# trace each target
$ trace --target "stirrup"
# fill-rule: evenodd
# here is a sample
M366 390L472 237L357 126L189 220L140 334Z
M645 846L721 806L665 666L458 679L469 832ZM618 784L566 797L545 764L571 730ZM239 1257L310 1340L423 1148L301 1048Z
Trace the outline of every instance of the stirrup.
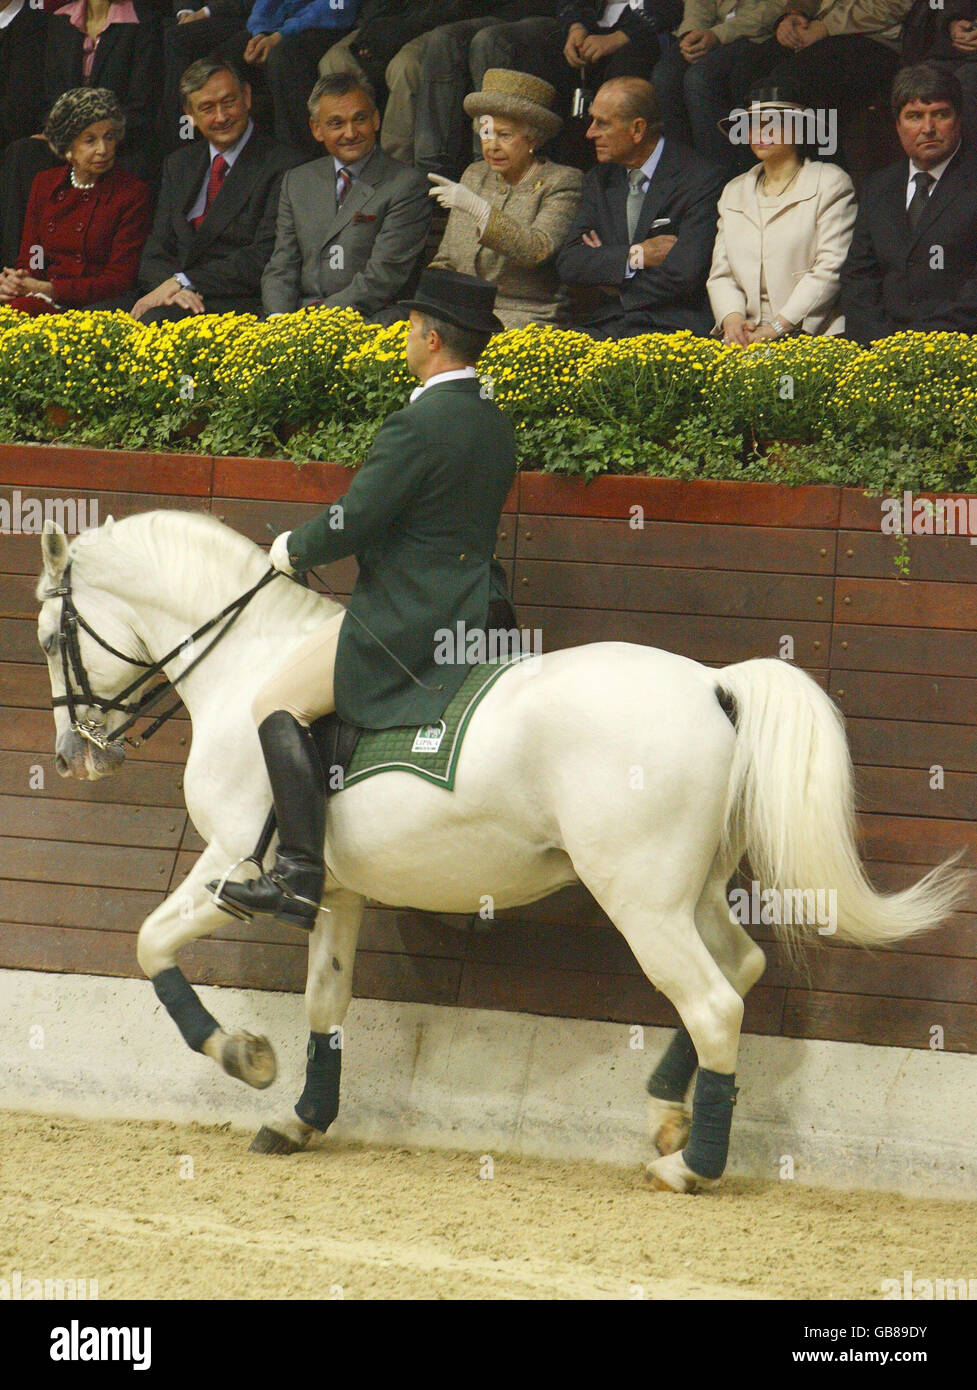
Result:
M231 875L242 865L249 862L255 865L259 876L264 873L263 856L259 858L257 849L232 863L220 878L211 894L210 901L216 906L239 921L248 922L253 921L253 914L241 906L223 898L223 890Z
M280 875L271 870L268 876L281 890L284 902L292 901L315 908L316 912L331 910L322 908L321 903L298 894L290 890Z

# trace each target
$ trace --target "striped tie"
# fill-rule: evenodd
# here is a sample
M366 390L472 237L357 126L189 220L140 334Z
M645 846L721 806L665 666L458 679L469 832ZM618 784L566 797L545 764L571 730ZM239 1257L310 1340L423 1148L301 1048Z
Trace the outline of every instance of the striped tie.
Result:
M338 175L339 184L337 191L337 206L341 206L353 182L353 176L347 167L344 166L339 168Z

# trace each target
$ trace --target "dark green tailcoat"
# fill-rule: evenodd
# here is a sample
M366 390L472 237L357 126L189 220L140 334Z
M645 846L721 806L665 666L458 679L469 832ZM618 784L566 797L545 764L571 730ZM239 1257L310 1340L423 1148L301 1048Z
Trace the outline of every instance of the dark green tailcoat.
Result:
M516 473L513 426L491 400L483 398L477 379L457 379L429 386L414 403L390 416L382 427L366 461L340 502L292 531L287 549L294 569L303 570L355 554L360 572L340 633L335 670L336 709L345 718L368 728L428 724L438 719L467 673L465 646L457 647L453 664L438 664L445 654L444 629L485 629L490 599L504 592L504 575L492 559L501 510ZM416 684L377 643L378 637L422 684Z

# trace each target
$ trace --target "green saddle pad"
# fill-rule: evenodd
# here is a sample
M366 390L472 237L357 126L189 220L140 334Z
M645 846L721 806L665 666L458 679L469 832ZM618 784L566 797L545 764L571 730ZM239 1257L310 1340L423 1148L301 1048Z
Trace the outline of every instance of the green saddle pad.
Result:
M419 727L400 726L387 729L363 731L343 777L344 788L373 775L394 770L410 772L448 790L453 790L457 763L464 737L475 709L497 680L514 665L532 656L528 651L504 661L473 665L437 724Z

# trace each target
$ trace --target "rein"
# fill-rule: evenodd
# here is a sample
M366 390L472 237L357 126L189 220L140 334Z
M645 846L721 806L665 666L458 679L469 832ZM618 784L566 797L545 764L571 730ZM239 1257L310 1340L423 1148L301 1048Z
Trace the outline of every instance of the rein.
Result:
M53 697L52 706L67 706L72 731L104 750L124 741L135 747L149 738L178 711L182 703L180 698L154 720L138 740L128 737L128 731L154 705L177 686L213 649L234 623L257 592L282 572L272 568L254 585L155 662L147 662L120 652L97 633L76 610L71 589L71 564L69 560L60 586L45 593L44 598L62 597L63 601L59 629L59 640L65 695ZM94 694L81 655L78 632L79 626L106 651L129 664L147 669L111 700ZM168 678L129 701L129 697L162 671L166 663L225 619L224 624L211 642L173 679ZM84 723L77 718L78 704L103 712L118 710L131 716L107 736L101 723L90 716ZM79 690L73 688L72 677L77 683Z

